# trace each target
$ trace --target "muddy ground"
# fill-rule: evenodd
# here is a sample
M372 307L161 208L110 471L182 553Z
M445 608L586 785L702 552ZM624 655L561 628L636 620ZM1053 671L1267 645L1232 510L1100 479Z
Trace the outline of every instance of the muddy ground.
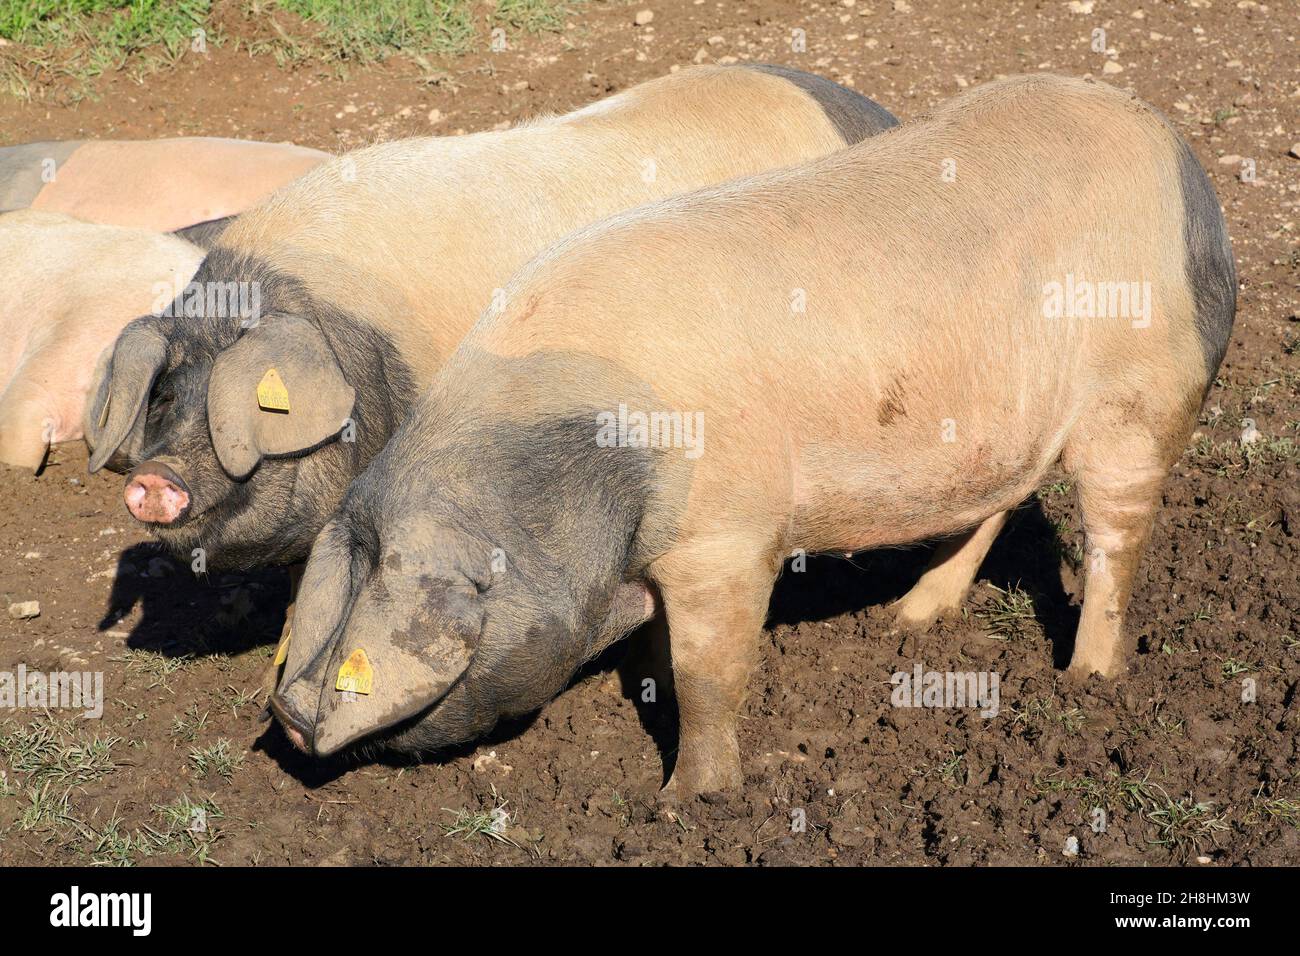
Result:
M41 602L39 618L0 621L0 668L103 671L107 700L102 720L19 711L0 717L0 863L517 864L1285 864L1300 860L1300 373L1296 238L1300 80L1295 54L1300 15L1293 4L1216 1L945 3L649 0L582 5L563 32L513 38L511 50L418 64L400 59L346 70L312 63L283 67L233 41L139 82L117 73L99 79L79 103L54 79L30 103L0 99L0 141L200 134L288 140L337 151L391 136L483 130L546 110L566 110L690 62L767 60L819 71L874 97L906 121L968 84L1035 69L1098 77L1133 90L1171 117L1209 171L1226 211L1242 283L1236 331L1195 438L1173 475L1130 610L1136 650L1128 677L1077 685L1063 676L1077 619L1081 538L1074 496L1062 481L1027 503L994 549L960 621L915 638L891 633L887 602L907 589L926 559L925 547L814 561L782 579L740 735L747 777L743 793L666 808L655 799L673 734L669 704L639 705L623 692L611 652L533 719L502 728L481 745L422 764L312 761L293 752L276 726L261 722L260 680L284 615L284 575L200 580L158 556L122 508L120 477L86 474L84 451L60 448L44 474L0 473L0 599ZM922 662L926 669L998 672L1000 712L892 708L890 676ZM252 39L268 29L221 5L229 38ZM189 832L194 807L207 809L206 831ZM795 28L806 31L807 52L790 50ZM1262 437L1241 444L1247 417ZM632 23L639 9L655 11L648 27ZM1099 27L1109 53L1091 49Z

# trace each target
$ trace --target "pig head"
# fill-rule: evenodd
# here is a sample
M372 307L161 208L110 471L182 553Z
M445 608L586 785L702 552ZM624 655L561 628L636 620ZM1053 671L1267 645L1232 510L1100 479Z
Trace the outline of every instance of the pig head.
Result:
M276 560L300 560L352 476L391 428L396 415L387 383L374 372L384 345L367 339L364 329L340 336L340 317L287 283L273 279L261 282L263 312L253 316L185 314L188 293L182 293L167 315L142 317L129 325L101 362L86 410L85 428L92 472L104 467L128 474L124 495L126 506L177 557L189 562L194 548L202 548L209 566L238 569ZM219 252L206 259L191 287L199 293L222 280L214 276L225 260ZM358 386L374 398L359 401Z
M429 751L474 739L505 717L532 712L564 688L580 665L653 616L653 594L637 572L641 510L655 486L653 458L648 450L595 447L595 414L569 412L543 419L482 422L469 395L457 414L436 387L355 483L314 547L299 591L297 615L272 709L298 748L323 756L360 742L400 751ZM370 682L363 693L353 690L351 663L361 662ZM509 395L509 382L475 378L489 393Z

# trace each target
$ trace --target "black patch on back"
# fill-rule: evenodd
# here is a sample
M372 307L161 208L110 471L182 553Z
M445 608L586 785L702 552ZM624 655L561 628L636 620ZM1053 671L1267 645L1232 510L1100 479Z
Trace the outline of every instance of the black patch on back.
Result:
M770 64L754 64L743 67L778 76L795 85L817 103L847 145L853 145L875 134L898 125L898 120L884 108L863 95L816 75L787 67Z
M235 220L236 216L228 216L191 225L175 230L172 234L206 250L212 249L216 242L228 226Z
M74 140L40 142L0 148L0 213L29 208L36 197L47 184L43 177L45 161L51 159L55 162L56 171L83 142Z
M1213 380L1227 347L1235 315L1237 282L1232 251L1217 197L1206 174L1186 143L1179 138L1179 177L1184 206L1185 274L1195 302L1195 323L1200 338L1207 369L1207 383Z

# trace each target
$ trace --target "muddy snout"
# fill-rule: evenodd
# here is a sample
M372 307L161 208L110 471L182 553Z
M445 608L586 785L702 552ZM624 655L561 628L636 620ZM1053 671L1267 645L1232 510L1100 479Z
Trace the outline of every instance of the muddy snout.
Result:
M168 525L175 524L186 516L190 508L191 499L190 492L185 482L174 468L160 460L148 460L135 467L128 476L124 496L127 508L136 519L145 523Z
M310 754L312 750L312 729L309 722L299 715L288 697L277 692L270 697L270 708L294 747L303 753Z

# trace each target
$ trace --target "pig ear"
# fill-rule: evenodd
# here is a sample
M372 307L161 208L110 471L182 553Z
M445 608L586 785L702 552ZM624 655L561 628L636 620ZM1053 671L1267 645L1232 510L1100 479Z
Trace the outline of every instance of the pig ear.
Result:
M402 575L409 587L395 590L368 588L359 598L323 672L313 745L316 754L327 756L356 741L420 713L444 696L468 668L482 635L483 611L475 586L465 579L452 583Z
M279 315L266 318L221 353L214 364L208 388L207 405L209 427L216 454L224 470L238 481L248 476L264 456L294 454L312 449L340 433L352 411L356 394L344 378L333 353L320 331L311 323L297 316Z
M119 336L115 345L101 355L85 413L84 432L88 446L93 450L87 467L91 473L99 471L133 432L155 381L166 362L167 340L152 324L137 322L127 326Z
M322 530L314 543L296 593L294 611L287 647L283 648L284 660L282 673L286 679L281 682L286 687L307 670L323 651L328 658L327 645L341 622L345 621L351 596L351 561L346 536L342 535L334 523L330 522ZM319 693L318 687L312 691L309 708L302 700L298 702L301 713L308 715L314 713Z

